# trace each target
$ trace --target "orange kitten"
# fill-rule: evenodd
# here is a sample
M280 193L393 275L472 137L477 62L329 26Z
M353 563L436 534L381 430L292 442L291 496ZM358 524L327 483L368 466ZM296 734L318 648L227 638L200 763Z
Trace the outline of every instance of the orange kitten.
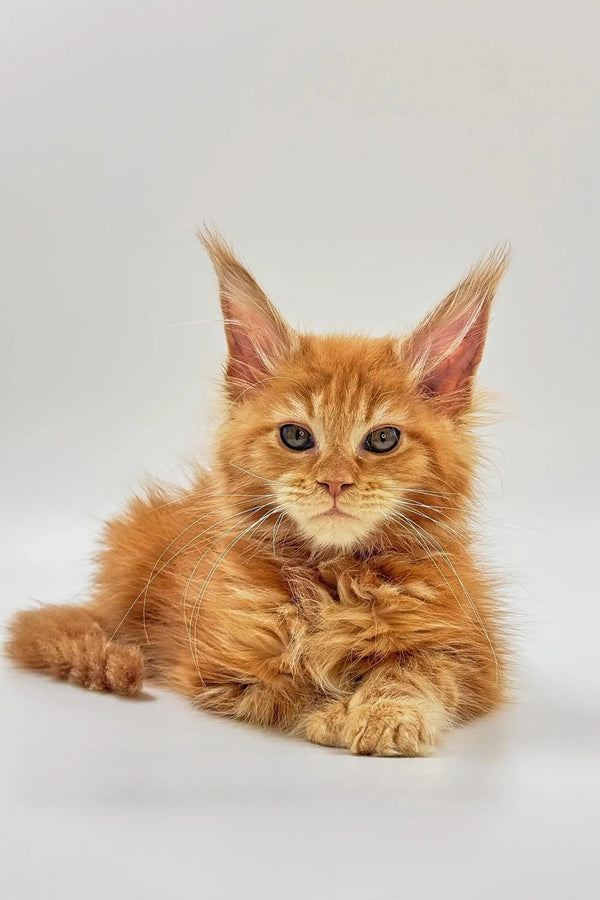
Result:
M227 406L215 442L212 469L199 472L190 490L168 493L158 488L132 501L125 513L107 526L91 601L80 606L55 606L20 613L13 622L7 654L18 663L94 689L136 695L146 675L190 697L200 707L263 726L274 726L357 754L412 756L430 753L448 728L493 709L503 699L505 655L492 581L473 556L469 517L477 450L472 431L473 379L482 354L492 300L508 260L501 251L476 266L458 287L405 339L306 335L293 332L219 236L202 237L217 272L229 351L224 384Z

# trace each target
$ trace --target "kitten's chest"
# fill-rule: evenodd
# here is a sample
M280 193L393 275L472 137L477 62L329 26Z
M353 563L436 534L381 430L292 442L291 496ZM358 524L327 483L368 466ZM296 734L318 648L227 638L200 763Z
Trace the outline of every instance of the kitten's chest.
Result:
M297 570L290 574L288 582L296 613L296 626L290 635L290 657L302 671L312 679L332 692L342 694L352 689L360 678L372 665L375 658L394 651L399 637L398 622L390 619L392 594L397 595L396 585L391 582L385 584L373 569L362 567L358 569L330 567L317 570Z

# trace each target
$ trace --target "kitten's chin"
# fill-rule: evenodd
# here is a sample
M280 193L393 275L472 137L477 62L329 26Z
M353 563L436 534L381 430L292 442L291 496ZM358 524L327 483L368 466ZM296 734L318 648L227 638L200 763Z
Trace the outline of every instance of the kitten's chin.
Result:
M373 532L376 523L371 523L356 517L340 513L336 514L327 513L301 519L297 516L293 517L302 534L308 539L313 547L320 551L332 550L341 551L349 551L355 549Z

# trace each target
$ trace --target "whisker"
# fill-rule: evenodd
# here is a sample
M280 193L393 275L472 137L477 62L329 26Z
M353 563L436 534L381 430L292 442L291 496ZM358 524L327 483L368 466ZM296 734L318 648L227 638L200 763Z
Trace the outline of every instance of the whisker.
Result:
M423 506L422 504L412 505L410 501L403 501L406 508L436 525L444 529L458 538L467 539L467 535L463 532L457 531L450 526L432 517L421 511L420 507ZM460 540L458 542L463 549L465 549ZM451 517L445 516L446 519L453 521ZM430 509L432 507L424 507Z
M224 506L208 512L182 531L168 546L163 552L152 571L150 578L146 585L144 590L143 611L143 625L147 643L149 642L145 619L148 590L151 582L178 556L210 530L233 518L253 512L253 508L246 510L239 510L231 515L219 520L188 541L168 559L154 576L154 569L164 554L189 528L208 516L213 512L223 509L228 509L234 506L242 505L248 501L238 501L238 502Z
M437 506L425 504L411 498L405 498L403 492L401 491L391 495L394 499L401 498L404 502L419 506L420 507L435 511L452 511L465 512L464 507L448 506Z
M213 493L209 488L196 491L191 491L187 494L176 497L164 503L152 506L148 509L148 513L180 503L193 497L204 497L208 494L211 499L225 497L245 497L251 499L257 499L267 495L263 495L235 492L229 492Z
M277 507L271 510L261 517L257 522L253 523L233 540L218 557L211 569L195 602L190 619L190 624L193 625L193 637L194 645L196 644L196 640L200 609L207 589L215 573L222 563L224 559L237 543L250 532L264 522L272 515L280 511ZM200 676L196 646L195 651L194 660Z
M432 491L426 490L419 488L400 488L401 492L408 493L413 493L436 496L445 497L455 496L464 497L464 495L459 492L448 492Z
M439 543L435 541L437 545L437 550L445 561L453 573L461 587L464 594L470 605L482 632L488 643L495 662L497 678L499 674L498 660L492 642L486 629L482 618L465 586L449 558ZM427 535L406 517L398 513L400 520L417 536L417 540L425 551L432 562L444 580L463 612L468 615L446 577L436 562L427 545L427 539L435 540L432 535Z
M276 557L276 537L279 531L280 526L283 519L285 515L285 512L282 512L276 521L273 531L272 541L273 551L273 556Z
M192 615L188 624L187 615L187 598L190 586L194 576L203 559L205 559L211 549L219 543L225 535L229 534L245 522L252 513L259 510L255 508L250 510L241 522L236 522L222 533L213 541L199 558L193 568L188 580L184 593L182 607L183 617L185 626L188 633L188 640L191 654L193 658L195 653L192 641L191 627L191 623L194 613L194 609L192 609ZM203 684L202 677L195 659L194 660L198 673Z
M276 479L269 479L252 472L239 466L234 463L230 462L229 464L233 467L251 476L269 483L276 484L282 484L284 483Z
M231 504L211 510L191 523L178 534L162 552L154 564L150 577L137 596L133 600L115 629L110 639L113 640L126 619L144 593L144 631L148 642L148 636L145 624L145 606L147 594L150 585L178 555L207 532L224 521L237 515L241 515L244 511L239 511L231 516L213 523L210 527L194 537L181 548L163 564L159 570L155 571L158 564L164 555L182 535L201 521L214 512L224 509L229 509L231 506L242 505L243 501L239 503Z

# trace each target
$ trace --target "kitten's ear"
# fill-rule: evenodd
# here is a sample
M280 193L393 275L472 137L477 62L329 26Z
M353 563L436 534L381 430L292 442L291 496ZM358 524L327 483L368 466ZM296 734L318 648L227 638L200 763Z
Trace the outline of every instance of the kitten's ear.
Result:
M287 324L249 273L235 257L231 249L219 235L206 231L197 234L209 254L217 275L226 336L229 352L226 373L227 389L234 398L242 392L268 377L275 361L291 351L295 343L296 334Z
M402 357L408 361L414 373L419 391L425 396L438 399L442 408L450 415L458 415L467 408L471 400L473 379L482 356L492 302L498 285L508 266L510 255L509 247L500 247L475 265L463 281L430 313L401 346Z

